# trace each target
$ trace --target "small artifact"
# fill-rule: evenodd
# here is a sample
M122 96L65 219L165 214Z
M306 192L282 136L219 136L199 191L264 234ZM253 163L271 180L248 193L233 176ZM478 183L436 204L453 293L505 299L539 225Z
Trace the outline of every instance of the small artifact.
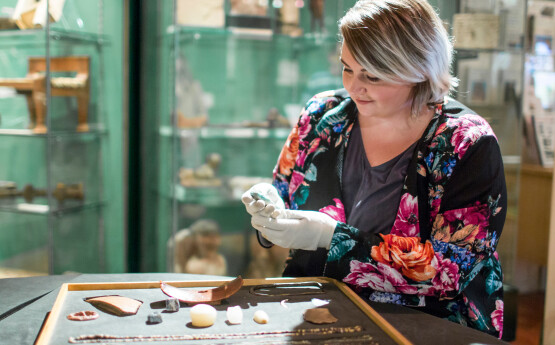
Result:
M12 18L19 28L20 29L30 29L45 28L47 20L50 22L58 22L62 17L65 0L36 0L30 1L22 0L18 0L12 14Z
M0 186L0 198L6 198L23 197L27 203L32 203L35 197L47 197L49 193L61 204L67 199L83 200L84 198L83 183L71 184L57 183L56 188L50 193L45 189L38 189L30 184L25 185L21 190L17 190L16 184L10 181L5 181Z
M136 314L143 302L138 300L133 299L126 297L115 295L107 295L105 296L101 296L85 298L84 297L84 301L89 303L99 309L103 311L117 316L121 316L132 315Z
M186 168L182 167L178 173L181 185L188 187L218 187L222 185L222 180L216 176L218 170L222 160L221 154L216 153L210 153L205 157L205 162L196 168Z
M230 334L220 334L209 333L205 334L161 335L146 335L124 336L105 334L101 334L83 335L75 337L69 337L68 342L77 344L88 343L111 343L132 342L179 341L202 340L218 340L229 339ZM277 338L294 337L301 337L313 335L323 336L340 335L351 335L362 332L364 328L358 326L344 327L308 328L304 328L292 330L264 331L232 333L233 339L249 339L265 337ZM372 340L371 336L361 334L360 338L365 337L370 337L365 339ZM368 345L368 342L363 343Z
M90 91L90 58L87 56L62 56L48 58L48 64L45 57L30 57L28 61L28 72L26 77L22 78L0 78L0 86L11 87L15 89L18 93L25 95L27 102L30 119L30 126L33 130L33 133L47 133L46 120L47 111L46 106L46 95L47 93L46 76L47 64L49 70L56 73L61 72L74 73L75 77L54 77L50 78L50 96L72 97L76 97L77 101L77 120L78 124L76 130L79 132L85 132L89 131L89 126L87 122L89 109Z
M213 325L217 316L217 312L215 308L209 305L205 304L197 304L190 309L190 314L192 325L195 327L209 327Z
M282 307L287 308L288 308L286 304L289 300L290 299L285 299L281 301L280 304Z
M72 199L83 200L84 198L83 183L71 184L67 185L63 183L57 183L56 188L51 194L57 199L59 203L63 203L64 199Z
M72 313L68 315L67 314L67 319L74 321L87 321L96 319L100 316L97 312L93 311L80 311L78 312Z
M243 280L241 276L240 276L218 287L207 290L184 290L167 284L167 283L160 281L160 286L163 292L167 295L178 299L183 302L191 304L204 303L213 303L219 304L220 301L233 295L243 286Z
M173 236L168 239L167 246L168 263L173 263L172 267L168 267L177 273L205 274L218 275L226 275L227 271L227 263L226 259L219 251L222 240L220 227L218 223L211 219L198 219L187 228L180 230ZM198 216L195 213L194 217Z
M339 320L333 316L327 308L314 308L306 310L303 316L304 320L316 324L325 324L334 323Z
M261 324L267 324L269 321L269 317L267 313L265 311L261 310L257 310L254 314L253 320L258 323Z
M228 322L231 324L241 324L243 319L243 314L242 310L240 306L235 306L231 307L228 307L227 310L226 315L227 313Z
M324 19L324 10L325 6L324 4L324 0L310 0L311 24L311 28L312 32L319 31L323 33L325 32Z
M324 300L316 298L312 298L311 301L316 307L320 307L328 304L331 302L328 300Z
M166 306L165 310L169 312L175 312L179 311L180 307L180 304L178 299L176 298L169 298L171 299L166 299Z
M282 283L268 284L252 286L249 291L252 294L259 296L294 296L301 295L324 294L325 292L322 284L318 282L300 282L298 283Z
M162 323L162 317L160 313L156 312L153 313L148 315L147 319L147 323L150 324L157 324Z

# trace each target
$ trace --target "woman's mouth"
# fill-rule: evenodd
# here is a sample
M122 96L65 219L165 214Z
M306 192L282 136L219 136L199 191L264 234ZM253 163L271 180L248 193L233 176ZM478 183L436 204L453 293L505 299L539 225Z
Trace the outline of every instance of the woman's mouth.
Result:
M362 105L368 104L374 102L370 100L366 100L356 99L355 102Z

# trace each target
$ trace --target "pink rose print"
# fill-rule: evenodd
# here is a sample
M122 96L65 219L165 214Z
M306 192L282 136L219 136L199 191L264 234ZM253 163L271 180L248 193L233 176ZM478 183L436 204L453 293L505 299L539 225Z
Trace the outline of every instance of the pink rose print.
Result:
M346 221L344 206L341 201L337 197L332 200L335 202L335 206L331 205L321 208L319 211L328 215L334 219L334 220L345 223Z
M303 113L300 118L298 125L299 130L298 135L299 133L299 139L302 140L307 136L311 129L310 121L310 117L305 113Z
M409 237L413 237L419 235L418 206L418 201L416 197L414 197L408 193L405 193L401 199L400 206L392 229L391 234L399 236Z
M504 304L503 300L496 300L496 310L491 313L492 324L497 331L500 332L499 337L500 338L502 337L503 329L503 320Z
M310 154L316 151L318 148L320 144L321 139L320 138L316 138L311 142L310 147L307 154Z
M488 123L477 115L467 114L460 120L461 122L457 129L455 130L451 139L451 143L454 147L454 152L459 155L459 159L463 157L469 147L480 137L484 135L494 135Z
M433 290L440 292L440 298L447 297L446 291L451 291L458 290L459 286L458 282L459 282L458 266L449 259L443 259L441 254L436 253L434 262L432 260L432 265L436 268L437 272L432 281L433 286Z
M307 154L306 150L299 150L295 164L300 167L303 167L306 159Z
M441 204L441 198L437 198L439 199L434 199L432 202L430 213L432 219L434 219L437 215L439 213L439 209Z
M445 221L450 225L450 233L452 234L460 230L453 227L454 224L461 223L463 228L470 226L478 227L478 231L472 233L473 239L482 239L486 237L489 224L489 209L487 205L478 203L477 201L476 206L465 208L447 211L443 214ZM472 243L471 239L468 240Z
M291 180L289 186L289 195L293 195L295 192L299 187L304 180L304 174L301 173L297 171L293 171L292 175L291 176Z
M300 167L303 167L305 163L307 157L318 149L321 139L319 138L315 138L310 144L310 146L307 151L306 149L300 150L299 151L297 155L296 165ZM302 145L303 143L302 147L306 147L307 142L303 140Z
M400 272L384 264L380 263L376 265L369 263L364 263L356 260L350 261L350 269L351 273L344 278L343 281L354 286L368 287L378 291L409 294L414 294L417 292L417 288L409 285Z

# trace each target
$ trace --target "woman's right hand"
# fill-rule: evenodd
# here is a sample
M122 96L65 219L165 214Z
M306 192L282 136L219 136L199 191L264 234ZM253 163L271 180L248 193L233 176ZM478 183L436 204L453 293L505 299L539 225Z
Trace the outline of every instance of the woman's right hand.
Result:
M251 216L256 214L264 216L276 218L279 213L279 210L285 208L285 204L279 195L277 189L272 185L268 183L258 183L252 187L242 195L241 199L245 206L247 211Z

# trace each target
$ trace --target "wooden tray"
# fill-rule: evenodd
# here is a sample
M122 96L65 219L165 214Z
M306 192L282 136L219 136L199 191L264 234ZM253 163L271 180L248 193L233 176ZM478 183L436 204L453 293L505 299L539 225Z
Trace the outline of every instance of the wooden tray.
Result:
M216 324L207 328L196 328L190 324L189 306L182 303L179 311L174 313L164 312L166 295L161 291L159 282L90 283L63 284L51 311L36 340L35 345L68 344L69 338L85 335L106 334L134 339L126 339L125 343L172 344L328 344L412 344L404 336L344 284L333 279L322 277L245 279L241 290L215 307L217 311ZM118 295L142 300L143 304L136 315L120 317L102 312L82 299L100 295ZM315 307L314 298L330 302L326 306L339 320L332 324L317 325L306 322L302 317L304 310ZM222 285L228 281L165 281L174 287L203 290ZM95 310L101 315L98 319L90 321L71 321L66 318L68 314L84 310ZM227 322L226 307L240 305L244 316L242 325L232 325ZM298 294L299 290L281 287L285 283L305 283L309 282L319 283L323 288L323 294L318 289L310 290L304 294ZM295 290L292 295L262 296L253 294L252 290L262 285L280 286L276 291L288 293ZM269 314L270 320L268 324L261 325L254 322L251 316L261 308ZM162 316L164 322L154 325L146 324L147 316L157 310ZM117 344L125 341L102 340L95 343ZM341 333L337 330L354 330L352 333ZM170 336L177 336L176 340L168 340ZM193 339L184 339L183 336L193 336Z

